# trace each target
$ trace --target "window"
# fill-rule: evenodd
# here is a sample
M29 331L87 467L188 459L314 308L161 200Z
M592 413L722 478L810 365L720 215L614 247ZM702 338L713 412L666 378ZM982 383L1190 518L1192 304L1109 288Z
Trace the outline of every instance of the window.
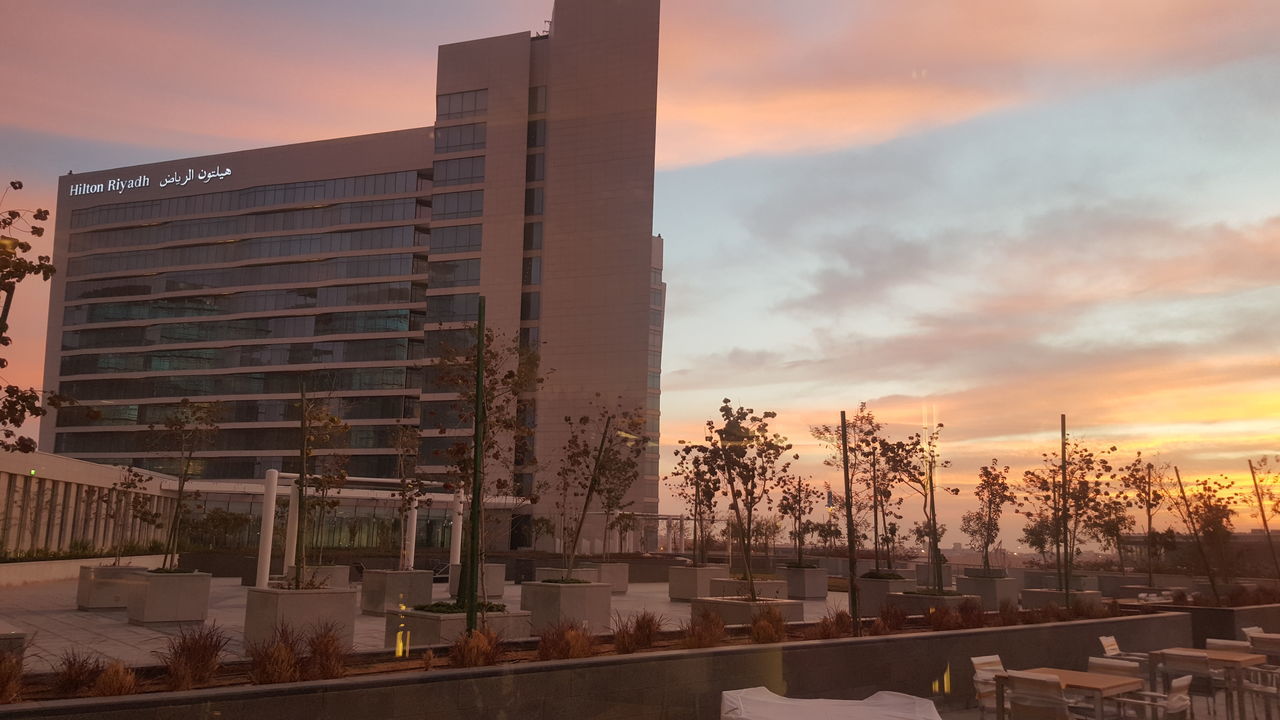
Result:
M539 319L540 311L540 293L536 292L526 292L521 294L521 321L533 321Z
M483 191L479 190L447 193L440 193L432 195L432 219L449 219L475 217L483 215Z
M663 293L661 289L652 289L650 301L651 306L661 307L663 304Z
M662 282L662 270L659 268L651 268L651 285L660 285Z
M527 144L529 148L544 147L546 143L546 120L539 120L528 121L528 137Z
M428 263L428 289L479 285L480 263L479 258L461 260L435 261Z
M529 106L528 110L529 114L537 114L547 112L547 86L536 86L529 89Z
M541 257L528 257L523 259L522 280L522 285L540 285L541 281Z
M421 439L418 464L425 466L445 466L451 464L451 457L466 456L471 445L471 440L470 436L451 437L429 436Z
M521 328L519 332L519 343L521 348L536 350L540 343L540 331L538 327L528 327L526 328Z
M545 179L545 154L541 153L533 154L527 156L526 172L526 182L532 182L541 181Z
M427 428L444 428L455 429L468 428L472 424L460 401L449 400L422 402L420 406L421 410L422 425Z
M650 309L650 326L661 328L663 325L663 310Z
M661 381L660 383L661 373L659 372L649 372L647 382L648 388L658 390L661 386Z
M435 153L445 153L481 149L485 148L486 132L486 127L484 123L477 123L444 127L436 127L435 132Z
M484 114L487 110L487 89L451 93L437 96L437 120L451 119Z
M435 295L426 297L425 322L430 323L465 322L475 322L478 318L478 294L469 293L467 294Z
M542 247L543 225L540 221L531 223L525 223L524 228L524 250L529 251L540 250Z
M468 328L462 329L436 330L428 330L425 334L425 357L429 358L446 357L456 357L474 352L475 338L475 330Z
M429 251L432 255L441 254L469 252L475 252L481 250L482 225L477 224L433 228L430 233Z
M542 215L544 210L544 189L540 187L526 189L525 196L525 215Z
M438 186L465 184L480 182L484 181L485 160L483 156L437 160L433 166L434 184Z

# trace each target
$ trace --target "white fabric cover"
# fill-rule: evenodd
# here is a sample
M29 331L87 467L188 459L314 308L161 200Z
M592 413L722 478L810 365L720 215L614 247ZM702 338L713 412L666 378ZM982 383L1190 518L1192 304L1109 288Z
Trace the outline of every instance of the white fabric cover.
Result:
M721 720L941 720L932 701L914 696L892 692L880 691L861 701L825 699L791 699L774 694L764 686L746 689L722 692Z

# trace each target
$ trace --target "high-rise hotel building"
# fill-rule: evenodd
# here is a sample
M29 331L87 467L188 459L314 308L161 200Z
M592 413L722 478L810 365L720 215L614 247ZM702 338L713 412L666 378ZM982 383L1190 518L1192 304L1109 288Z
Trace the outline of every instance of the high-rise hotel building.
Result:
M657 432L662 315L661 240L652 234L659 0L556 0L549 33L520 33L442 46L439 50L436 123L430 127L65 175L60 179L45 385L75 398L81 404L52 412L41 427L41 449L89 460L172 471L172 460L146 443L148 425L161 422L180 400L217 401L223 417L215 448L198 454L197 474L205 480L256 481L270 468L297 471L299 379L321 377L332 409L349 424L350 475L395 478L394 432L398 424L421 424L425 448L447 441L436 431L452 398L433 385L432 358L475 321L478 296L486 297L488 326L539 350L546 382L525 407L537 425L533 448L548 478L564 437L561 418L582 413L596 393L648 411L651 432ZM631 497L635 512L657 512L657 454L652 447ZM516 479L526 487L537 481L529 472ZM518 521L511 544L523 543Z

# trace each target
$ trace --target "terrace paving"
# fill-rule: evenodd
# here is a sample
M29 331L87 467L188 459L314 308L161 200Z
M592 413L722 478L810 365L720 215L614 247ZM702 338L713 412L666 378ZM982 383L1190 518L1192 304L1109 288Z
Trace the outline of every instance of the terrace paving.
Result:
M165 649L169 637L179 632L179 623L168 623L140 626L128 624L125 610L78 611L75 606L76 580L61 580L0 589L0 620L30 633L33 643L27 654L29 670L37 672L47 669L67 649L89 650L135 665L156 664L156 653ZM208 621L226 630L233 638L227 650L238 655L244 651L241 642L247 590L237 578L213 578ZM613 596L612 609L625 615L644 609L663 615L667 628L675 629L681 621L688 621L690 612L688 603L669 601L667 583L632 583L627 594ZM383 649L384 618L357 614L354 638L357 652ZM804 618L813 622L828 612L828 603L841 608L846 598L843 593L830 593L826 601L805 601ZM519 605L520 587L513 583L506 583L503 601L513 608ZM443 585L436 584L437 595L443 593Z

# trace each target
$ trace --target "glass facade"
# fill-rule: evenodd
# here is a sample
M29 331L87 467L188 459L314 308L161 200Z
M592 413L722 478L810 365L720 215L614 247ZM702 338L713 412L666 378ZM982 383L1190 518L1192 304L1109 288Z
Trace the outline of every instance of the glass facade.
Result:
M353 423L339 444L353 454L347 471L354 476L391 478L396 471L393 434L398 424L420 425L428 281L476 285L480 261L463 259L427 262L434 238L421 218L431 202L433 168L271 185L147 201L108 204L73 211L67 258L58 388L80 403L57 413L54 452L163 472L177 469L172 458L158 457L146 428L163 423L184 398L213 403L221 430L196 460L195 477L210 480L254 480L270 469L297 471L299 389L304 381L311 398L323 398L332 413ZM478 225L443 229L434 250L446 255L479 250L481 233ZM483 157L465 158L437 168L450 185L483 179ZM462 318L475 313L475 296L435 299L439 317ZM452 202L462 212L482 209L481 193L457 193ZM461 141L484 144L482 125L453 133ZM484 97L461 100L463 111L484 106ZM443 405L431 410L445 419Z

